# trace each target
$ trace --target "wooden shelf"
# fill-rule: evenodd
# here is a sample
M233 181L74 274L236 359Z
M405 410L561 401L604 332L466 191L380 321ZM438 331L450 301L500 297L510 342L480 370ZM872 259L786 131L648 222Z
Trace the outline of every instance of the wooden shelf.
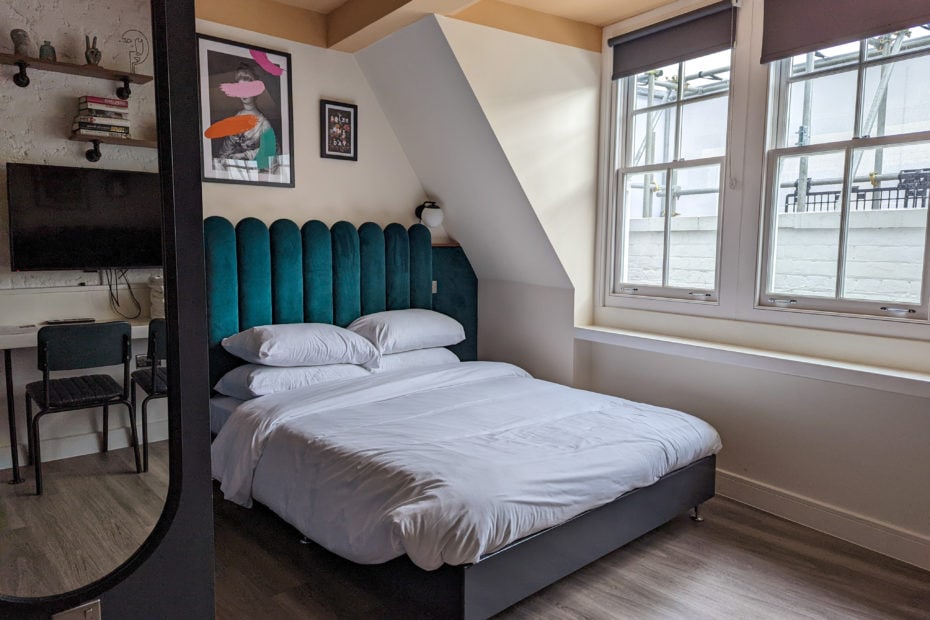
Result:
M144 84L151 81L154 77L145 75L116 70L93 65L49 61L31 57L4 53L0 53L0 64L15 66L19 63L26 63L28 69L32 69L118 81L127 80L131 83Z
M68 140L79 142L90 142L97 141L102 144L107 144L136 147L149 148L157 148L157 140L152 140L132 138L104 137L106 136L84 136L72 134Z

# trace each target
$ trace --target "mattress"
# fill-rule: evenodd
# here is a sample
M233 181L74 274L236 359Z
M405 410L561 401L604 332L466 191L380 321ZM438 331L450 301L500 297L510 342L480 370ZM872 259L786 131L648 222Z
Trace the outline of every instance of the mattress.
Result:
M211 434L218 434L235 409L244 401L228 396L219 395L210 398L209 405Z
M247 400L234 411L212 445L213 474L227 499L248 506L254 497L320 545L356 563L381 563L406 553L421 569L471 563L515 540L563 522L587 510L604 505L628 491L653 484L663 475L717 452L722 443L712 426L688 414L537 380L513 365L489 362L470 362L421 370L400 371Z

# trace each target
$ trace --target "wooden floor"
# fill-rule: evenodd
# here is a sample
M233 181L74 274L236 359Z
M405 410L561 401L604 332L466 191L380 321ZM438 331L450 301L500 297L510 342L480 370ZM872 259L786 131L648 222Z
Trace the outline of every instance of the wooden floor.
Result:
M695 523L683 516L501 613L499 619L744 618L748 619L833 618L853 619L930 618L930 573L723 498L716 498L704 505L705 523ZM219 620L266 618L399 618L427 617L427 611L407 604L388 604L390 595L366 580L364 571L312 544L300 545L300 534L261 506L248 511L225 501L215 490L216 616Z
M112 571L130 556L146 538L162 512L168 485L168 442L150 443L149 472L136 474L132 450L128 448L43 463L43 496L35 496L35 481L32 467L20 468L26 482L16 485L6 484L12 478L11 469L0 471L0 593L10 596L31 597L66 592L96 580Z

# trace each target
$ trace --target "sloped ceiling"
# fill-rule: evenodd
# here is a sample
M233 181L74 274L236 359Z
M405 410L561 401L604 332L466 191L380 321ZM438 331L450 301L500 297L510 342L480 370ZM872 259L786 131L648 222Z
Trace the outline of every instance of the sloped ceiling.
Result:
M465 76L435 16L428 16L359 52L356 57L427 193L442 204L446 214L445 229L464 246L479 279L509 281L556 288L570 289L572 285Z

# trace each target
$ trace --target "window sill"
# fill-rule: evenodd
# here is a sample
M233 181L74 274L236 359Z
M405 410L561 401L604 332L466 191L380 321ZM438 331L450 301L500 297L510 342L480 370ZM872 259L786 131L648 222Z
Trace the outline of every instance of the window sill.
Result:
M575 327L575 338L579 340L713 362L733 365L804 378L838 383L925 398L930 397L930 374L885 367L843 362L835 360L795 354L643 332L589 325Z

